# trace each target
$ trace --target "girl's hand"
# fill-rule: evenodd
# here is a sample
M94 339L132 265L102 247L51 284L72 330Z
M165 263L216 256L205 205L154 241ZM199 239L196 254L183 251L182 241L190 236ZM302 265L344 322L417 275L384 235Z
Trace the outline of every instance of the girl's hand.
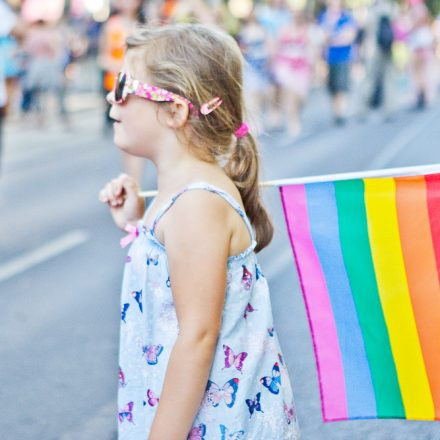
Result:
M104 203L107 203L109 207L114 221L117 226L122 229L129 223L134 225L143 215L145 208L144 199L138 196L139 188L137 182L130 176L126 174L120 174L119 176L106 184L99 194L99 200Z

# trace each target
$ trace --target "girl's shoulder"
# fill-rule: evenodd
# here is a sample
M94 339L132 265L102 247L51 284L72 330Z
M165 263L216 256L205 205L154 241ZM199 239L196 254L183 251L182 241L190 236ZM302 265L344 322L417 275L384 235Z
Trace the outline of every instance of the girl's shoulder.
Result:
M200 238L211 242L222 236L229 243L240 226L242 227L241 231L247 240L242 241L248 244L249 238L245 235L250 235L252 243L254 239L253 229L242 205L241 198L233 190L234 196L229 193L224 186L220 187L208 182L203 181L191 183L172 196L160 207L156 207L152 215L146 215L145 224L150 231L152 236L165 246L167 241L173 241L177 232L180 238L186 234L189 240L193 240L195 246L204 244L197 242ZM236 245L241 248L242 242Z
M152 225L158 220L179 201L179 205L187 209L196 208L200 205L205 209L210 205L225 205L221 198L225 199L236 208L240 208L244 211L243 203L239 192L237 188L233 183L223 182L214 184L207 181L202 180L190 183L177 190L166 195L158 194L149 205L144 214L143 218L145 226ZM209 194L218 194L223 197L213 197ZM180 197L185 194L185 197Z
M227 185L218 186L208 182L200 181L191 183L167 198L167 201L156 207L155 212L152 216L152 229L156 226L163 216L165 222L165 213L169 222L180 222L186 218L190 218L192 222L196 222L200 220L208 220L214 217L224 221L229 214L231 205L237 211L244 212L240 195L233 191L233 195L226 189Z

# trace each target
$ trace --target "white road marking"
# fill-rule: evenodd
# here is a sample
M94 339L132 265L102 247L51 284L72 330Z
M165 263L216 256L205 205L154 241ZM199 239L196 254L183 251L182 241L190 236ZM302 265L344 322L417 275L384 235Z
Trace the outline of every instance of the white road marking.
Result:
M0 283L13 277L45 261L55 257L83 243L88 240L89 236L87 232L80 230L74 230L28 253L14 259L0 266Z

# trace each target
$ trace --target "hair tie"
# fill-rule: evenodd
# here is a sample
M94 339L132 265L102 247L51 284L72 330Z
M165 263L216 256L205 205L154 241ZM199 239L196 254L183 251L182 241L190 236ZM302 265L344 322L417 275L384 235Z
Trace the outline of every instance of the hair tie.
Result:
M241 138L245 136L249 133L249 127L247 123L245 122L243 122L240 126L235 132L235 135L237 139Z

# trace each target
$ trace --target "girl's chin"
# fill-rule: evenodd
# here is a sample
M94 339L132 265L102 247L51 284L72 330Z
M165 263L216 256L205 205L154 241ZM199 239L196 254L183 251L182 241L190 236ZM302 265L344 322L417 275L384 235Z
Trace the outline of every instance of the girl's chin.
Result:
M122 151L128 153L130 153L130 146L123 142L120 142L116 139L114 139L114 142L117 147Z
M114 143L119 150L132 156L144 157L142 156L143 155L139 153L137 148L126 141L122 139L118 139L118 138L115 134L114 139Z
M123 151L128 152L130 148L129 144L116 133L114 133L113 139L114 143L119 149Z
M127 151L130 147L130 145L128 141L124 135L119 129L115 127L113 135L113 140L115 145L120 149L124 151Z

